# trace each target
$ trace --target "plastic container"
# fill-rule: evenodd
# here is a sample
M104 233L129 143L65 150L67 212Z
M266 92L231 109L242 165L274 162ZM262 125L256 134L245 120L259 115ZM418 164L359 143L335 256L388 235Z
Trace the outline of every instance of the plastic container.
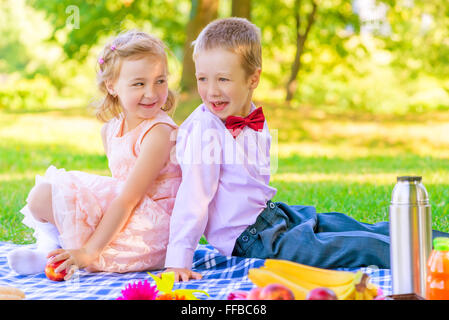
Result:
M427 266L426 291L426 298L430 300L449 300L449 238L443 238L439 237L434 239L433 244L433 249L429 258Z

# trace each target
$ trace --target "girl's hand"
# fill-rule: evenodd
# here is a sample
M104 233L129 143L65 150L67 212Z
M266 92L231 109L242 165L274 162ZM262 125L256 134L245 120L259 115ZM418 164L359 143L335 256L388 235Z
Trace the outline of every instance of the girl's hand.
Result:
M56 273L66 270L66 275L64 278L66 281L70 279L74 273L78 270L86 267L93 262L96 257L88 253L83 247L79 249L72 250L58 249L54 250L48 253L47 258L51 258L51 262L65 261L55 269Z
M177 282L181 280L185 282L190 280L191 279L199 280L203 277L200 273L194 272L191 270L183 268L167 268L167 269L160 273L159 276L163 273L172 272L174 272L175 282Z

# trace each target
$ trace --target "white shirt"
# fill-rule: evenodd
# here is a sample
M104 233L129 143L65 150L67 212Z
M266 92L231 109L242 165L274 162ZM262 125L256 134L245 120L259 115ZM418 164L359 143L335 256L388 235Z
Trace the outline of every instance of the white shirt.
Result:
M258 132L246 126L235 140L222 121L202 104L189 116L179 128L176 147L176 157L182 171L182 181L178 191L171 219L169 243L167 249L165 266L191 269L194 252L203 233L208 242L224 255L231 255L237 238L250 225L254 223L258 215L266 206L267 201L272 199L277 190L269 185L270 173L270 151L271 137L265 120L263 131ZM256 108L252 105L252 111Z

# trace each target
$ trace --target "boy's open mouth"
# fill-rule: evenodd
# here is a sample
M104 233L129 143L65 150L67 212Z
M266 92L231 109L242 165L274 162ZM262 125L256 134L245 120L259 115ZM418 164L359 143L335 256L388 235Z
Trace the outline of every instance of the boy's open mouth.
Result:
M222 111L229 103L230 102L220 101L214 101L216 102L211 102L212 107L214 111Z

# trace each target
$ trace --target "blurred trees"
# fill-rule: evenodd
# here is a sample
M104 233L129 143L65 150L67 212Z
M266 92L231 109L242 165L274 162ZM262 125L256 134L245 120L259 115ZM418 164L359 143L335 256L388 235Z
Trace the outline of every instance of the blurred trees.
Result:
M69 58L83 60L88 56L92 47L104 40L104 37L112 37L118 33L131 28L142 28L154 33L160 37L171 47L176 49L181 48L185 40L185 26L188 20L188 13L189 5L188 1L140 0L101 0L97 1L65 0L52 1L42 0L27 0L31 6L45 12L47 18L54 27L54 32L49 40L57 42L64 50ZM78 27L74 27L72 13L68 8L77 8L79 19Z
M251 9L252 7L251 0L232 0L231 15L231 16L238 17L242 17L251 20Z
M299 98L301 85L304 81L304 76L318 66L328 64L335 66L340 65L348 56L353 54L354 48L349 49L344 45L350 38L345 31L349 26L354 29L354 36L356 36L359 29L359 18L354 12L351 4L344 0L295 0L291 1L269 1L261 5L254 6L252 14L253 21L262 28L264 43L264 50L268 52L268 59L276 61L278 65L276 69L264 68L272 75L273 83L277 83L277 87L285 90L281 95L288 101ZM282 74L283 78L275 77L274 74ZM319 60L325 54L324 61Z
M300 12L302 0L295 0L293 14L295 18L296 47L296 51L294 61L291 68L290 76L287 82L286 89L286 101L291 101L296 90L297 86L297 76L300 69L301 63L301 56L304 51L304 47L309 33L316 19L317 3L313 0L311 2L312 10L308 13L305 27L301 25L303 24L302 19ZM301 29L305 30L301 33Z
M192 43L197 37L203 28L210 22L214 20L218 17L219 0L191 0L191 11L189 20L186 27L186 40L184 44L182 69L182 73L180 85L182 90L192 92L196 90L195 66L192 58L193 50ZM232 0L231 15L250 19L251 4L251 0Z
M411 0L278 0L101 0L97 1L63 0L56 1L40 0L3 0L0 18L0 108L11 107L10 103L23 105L25 100L10 100L17 96L33 97L34 86L47 93L39 98L35 104L45 104L47 97L55 95L71 97L85 96L94 91L94 67L98 52L107 39L126 29L137 28L153 33L162 39L174 54L168 57L180 66L174 73L177 85L188 92L195 88L194 66L191 57L191 44L205 24L217 17L240 16L248 18L261 28L263 45L263 70L260 90L256 90L256 98L268 101L291 101L291 107L302 104L343 109L361 109L373 112L402 112L435 109L449 109L449 81L446 76L449 71L449 2L441 0L433 1ZM13 88L22 88L20 94Z
M183 55L182 73L180 86L182 90L191 92L195 90L196 88L195 66L192 58L193 50L192 43L197 37L203 28L210 22L216 19L218 15L219 0L192 0L191 3L190 17L186 27L186 38L184 46Z

